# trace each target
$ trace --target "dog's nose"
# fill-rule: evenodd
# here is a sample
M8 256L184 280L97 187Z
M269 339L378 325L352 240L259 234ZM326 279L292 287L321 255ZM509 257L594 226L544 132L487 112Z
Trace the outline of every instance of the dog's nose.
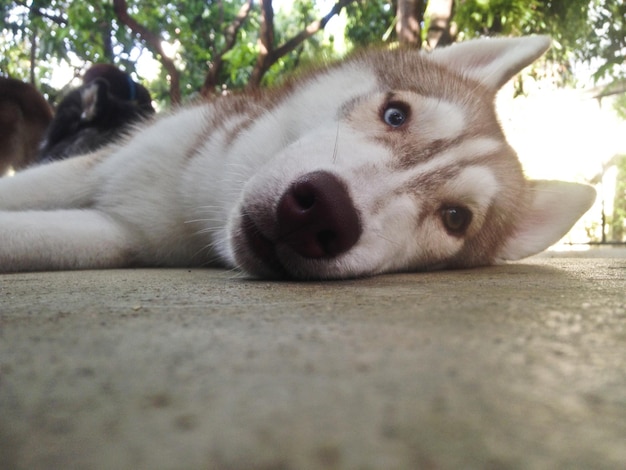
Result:
M359 215L344 183L331 173L323 171L317 171L305 175L292 184L280 199L277 210L278 241L286 244L303 257L312 258L334 257L347 251L357 243L362 231Z

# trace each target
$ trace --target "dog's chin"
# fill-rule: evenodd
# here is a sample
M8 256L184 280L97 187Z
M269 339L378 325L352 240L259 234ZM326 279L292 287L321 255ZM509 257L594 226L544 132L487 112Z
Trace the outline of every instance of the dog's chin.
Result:
M276 244L266 236L249 215L244 213L241 217L241 224L237 235L234 239L236 261L240 268L247 273L255 277L274 279L286 279L292 277L281 263L276 250Z

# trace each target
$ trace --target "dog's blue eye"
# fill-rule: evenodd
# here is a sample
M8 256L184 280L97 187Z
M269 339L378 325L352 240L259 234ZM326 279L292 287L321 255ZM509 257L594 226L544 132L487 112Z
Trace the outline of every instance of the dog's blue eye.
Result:
M393 128L397 128L401 126L406 122L407 118L407 112L403 109L399 107L395 106L389 106L384 110L383 117L384 122Z

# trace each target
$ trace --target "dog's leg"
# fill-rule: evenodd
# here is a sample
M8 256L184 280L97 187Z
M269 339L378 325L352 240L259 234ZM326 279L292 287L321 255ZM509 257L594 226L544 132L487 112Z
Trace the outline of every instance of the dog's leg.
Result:
M39 166L33 167L17 173L12 177L6 177L0 178L0 210L43 210L88 207L92 201L94 192L98 190L98 185L94 178L94 172L90 171L99 159L100 153L96 153Z
M76 210L8 212L0 210L0 272L127 267L133 263L136 250L132 232L122 224L101 211L74 209Z

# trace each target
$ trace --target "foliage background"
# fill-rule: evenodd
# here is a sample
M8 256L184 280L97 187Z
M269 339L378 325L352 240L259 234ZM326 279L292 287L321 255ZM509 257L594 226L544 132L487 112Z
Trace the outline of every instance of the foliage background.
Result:
M155 0L94 0L87 2L67 0L0 0L2 36L0 40L0 69L2 74L27 80L37 85L54 103L59 92L50 85L53 69L61 64L71 67L78 77L90 63L105 62L114 63L143 81L148 78L137 75L136 65L138 58L151 54L161 61L157 75L147 84L158 102L166 102L175 95L171 88L173 73L178 76L181 97L249 86L263 48L264 30L270 25L269 47L280 48L334 8L344 16L341 45L337 48L333 37L313 34L287 50L262 72L260 84L272 84L285 73L307 63L335 58L355 47L402 41L400 13L414 18L419 38L412 47L443 45L431 42L435 22L439 21L452 41L487 35L549 34L556 40L549 56L564 83L573 82L572 65L575 61L587 63L592 67L595 79L604 83L621 83L626 77L624 62L626 55L626 3L621 0L357 0L337 2L306 0L279 3L284 6L291 5L292 9L279 8L270 1L234 0L175 0L165 3ZM145 31L145 35L126 24L121 11ZM204 84L210 71L215 75L207 88ZM446 12L443 19L429 12L442 10ZM244 8L248 8L240 24L235 23ZM170 44L169 49L158 50L162 44ZM163 66L170 59L174 68Z

